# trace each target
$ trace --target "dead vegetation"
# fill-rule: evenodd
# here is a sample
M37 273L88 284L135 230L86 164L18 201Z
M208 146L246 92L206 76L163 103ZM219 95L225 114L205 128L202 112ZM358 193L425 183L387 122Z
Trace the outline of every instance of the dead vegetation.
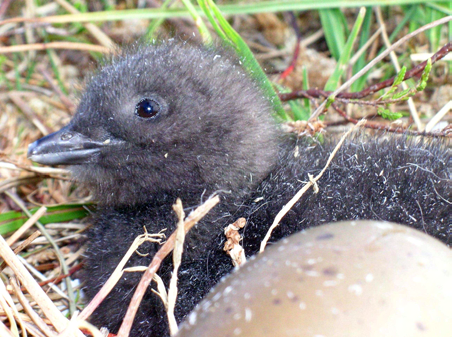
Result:
M145 34L151 20L115 21L96 23L50 23L45 18L78 11L65 0L45 1L38 7L31 1L22 2L4 0L0 5L0 21L0 214L5 215L0 222L0 254L2 258L0 290L0 336L82 336L87 330L96 337L102 334L85 321L105 292L85 307L76 274L83 264L83 232L89 223L80 219L90 213L89 195L71 182L65 169L36 167L26 157L28 145L35 140L58 129L67 123L77 108L77 96L83 86L83 79L94 68L97 61L113 46L131 42ZM358 124L361 118L367 117L366 127L389 131L450 137L452 82L450 74L450 63L441 61L445 57L450 59L451 44L444 32L439 45L444 49L432 50L426 34L415 35L409 42L392 49L397 57L387 58L371 69L361 96L347 92L338 93L324 121L293 121L286 126L299 133L331 132L349 123ZM280 94L282 101L292 101L296 98L306 98L312 111L321 107L322 102L330 93L322 89L337 66L326 45L322 28L315 12L300 13L261 13L257 15L239 15L231 17L232 26L240 33L269 74L270 78L288 91ZM392 84L388 79L396 75L394 62L398 59L409 65L407 74L417 82L424 68L420 63L433 55L433 65L426 88L408 99L388 102L390 111L403 111L403 117L394 122L378 116L377 107L383 104L376 93ZM388 44L385 34L391 33L403 18L403 11L395 6L373 23L373 34L364 50L367 63L375 58L382 47ZM176 32L183 37L199 40L193 20L186 18L169 18L157 33L165 38ZM173 250L178 234L170 236L145 273L139 288L144 290L151 281L160 261ZM179 211L179 218L186 231L218 201L212 199L205 209L186 217ZM137 292L120 335L126 336L141 296ZM178 304L173 293L163 295L164 286L159 294L168 300L168 308ZM231 248L239 246L238 226L231 235ZM307 78L311 89L303 89L303 69L308 69ZM92 1L89 10L102 10L102 1ZM346 14L351 26L357 9L347 9ZM133 1L119 1L116 10L130 7ZM112 281L107 287L112 287L123 271L120 265ZM44 18L39 21L14 22L16 18ZM352 78L352 62L347 65L346 78ZM397 35L399 40L409 33L405 26ZM239 252L236 258L238 264L243 253ZM138 240L149 240L150 233ZM36 208L33 216L28 210ZM130 255L137 249L132 246ZM447 29L443 23L439 29Z

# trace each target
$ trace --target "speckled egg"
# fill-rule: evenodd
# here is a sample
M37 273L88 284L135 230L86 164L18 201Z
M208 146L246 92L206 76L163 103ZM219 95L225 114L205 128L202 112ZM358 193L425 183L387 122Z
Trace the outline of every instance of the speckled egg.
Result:
M265 252L250 260L239 270L225 278L187 318L178 335L182 337L194 336L301 336L324 337L357 336L411 336L452 337L452 251L441 242L409 227L379 221L347 221L312 228L291 236L268 248Z

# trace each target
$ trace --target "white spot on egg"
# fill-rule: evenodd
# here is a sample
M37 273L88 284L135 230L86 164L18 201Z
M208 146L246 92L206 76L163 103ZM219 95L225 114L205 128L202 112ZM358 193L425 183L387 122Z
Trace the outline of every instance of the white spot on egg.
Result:
M299 307L301 310L306 310L307 307L305 302L300 302Z
M203 311L207 311L210 307L212 303L209 301L205 301L202 305L202 309Z
M191 326L192 325L196 324L197 319L197 315L196 312L193 311L189 316L188 318L188 322Z
M234 335L238 336L239 335L243 332L242 331L240 328L236 328L236 330L235 328L233 332L234 334Z
M245 308L245 320L246 322L250 322L252 318L252 310L249 308Z
M222 296L220 292L217 293L217 295L216 293L212 299L213 302L217 302L221 297Z
M323 284L326 287L332 287L337 285L337 281L333 280L326 280L328 281L324 281Z
M366 282L371 282L375 279L374 278L373 274L369 274L371 273L367 274L365 278Z
M360 296L362 294L363 290L361 285L357 284L353 284L348 287L348 291L355 294L355 295Z
M424 244L423 241L419 240L419 239L412 236L407 236L405 239L410 243L414 245L419 247L423 245Z
M318 277L320 276L319 272L310 270L311 271L307 271L304 273L308 276L313 277Z
M229 286L225 288L223 292L223 296L224 294L225 296L230 293L233 289L231 286Z
M374 226L380 229L385 230L390 230L394 228L394 226L390 224L381 222L376 222L378 223L373 223Z

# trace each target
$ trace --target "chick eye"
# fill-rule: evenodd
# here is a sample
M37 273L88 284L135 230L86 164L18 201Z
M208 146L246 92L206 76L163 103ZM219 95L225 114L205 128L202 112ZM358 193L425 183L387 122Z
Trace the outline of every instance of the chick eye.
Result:
M139 117L146 118L150 118L154 117L159 113L161 109L159 103L154 100L150 98L145 98L140 101L137 104L135 108L135 112Z

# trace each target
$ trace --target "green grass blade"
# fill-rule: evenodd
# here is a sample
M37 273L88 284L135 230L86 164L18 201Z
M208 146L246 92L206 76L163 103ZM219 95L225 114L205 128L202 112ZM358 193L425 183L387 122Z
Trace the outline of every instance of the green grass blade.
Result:
M215 19L215 18L212 11L208 6L206 2L202 0L198 0L198 3L200 7L213 27L220 39L232 47L232 43L223 31L220 26Z
M448 15L446 16L452 15L452 2L446 2L442 3L437 3L439 4L431 3L426 3L425 5L443 13L443 14Z
M325 90L330 91L334 91L338 86L338 84L348 62L349 62L353 47L365 17L366 10L363 6L360 10L352 30L350 35L347 40L347 42L341 55L335 70L331 76L328 80L325 86Z
M430 51L434 52L439 49L439 44L441 37L441 31L442 27L441 26L437 26L428 30L426 33L430 43ZM426 7L426 11L427 17L428 22L432 22L442 18L445 15L440 12L432 8L428 7Z
M372 8L366 8L366 13L362 27L360 37L358 49L361 49L368 41L370 37L373 18L373 13ZM369 72L368 72L356 80L352 85L350 91L353 92L357 92L363 90L365 86ZM366 57L366 53L363 53L356 62L353 66L353 74L356 74L360 70L367 64Z
M193 5L190 0L182 0L183 3L187 9L190 13L195 22L196 25L202 37L204 42L208 43L212 41L212 39L209 31L207 27L203 21L200 15L197 11L195 7Z
M345 41L346 33L344 29L343 22L344 22L343 13L337 8L330 9L325 9L319 11L321 21L325 36L326 41L329 49L333 57L337 60L339 60L345 46Z
M302 69L303 78L303 82L302 84L303 90L308 90L309 88L308 71L306 66L303 66ZM304 108L307 112L308 110L308 115L306 119L307 120L309 119L311 110L311 103L309 99L308 98L304 98L303 101Z
M284 1L278 0L272 1L259 1L247 3L236 3L219 5L219 9L226 15L249 14L270 12L301 11L315 10L329 8L354 8L364 6L377 6L417 4L424 4L426 0L391 0L390 4L387 0L362 0L358 1L342 0L286 0ZM46 17L45 21L49 23L99 22L104 21L132 20L137 19L154 19L163 18L186 17L191 16L186 8L172 8L168 9L154 8L136 9L104 11L86 13L70 14ZM430 3L441 2L441 0L430 0ZM195 9L202 15L200 7Z
M157 19L151 20L150 24L148 26L147 30L145 34L145 40L150 41L151 41L157 29L162 25L165 20L164 18L159 18ZM160 7L160 9L167 9L173 3L172 0L165 0Z
M216 6L212 0L199 0L200 3L203 2L202 7L205 11L206 16L207 16L216 30L221 29L224 33L219 35L228 44L232 45L243 63L244 67L253 79L259 84L266 94L272 104L275 111L278 116L283 119L287 119L287 116L276 93L267 77L247 45L240 36L230 25Z
M39 221L43 224L70 221L86 217L89 213L83 204L73 204L69 205L49 206L45 215L41 217ZM22 212L15 211L11 211L0 214L0 236L16 230L19 228L28 220L28 216ZM34 208L29 211L33 214L40 208Z

